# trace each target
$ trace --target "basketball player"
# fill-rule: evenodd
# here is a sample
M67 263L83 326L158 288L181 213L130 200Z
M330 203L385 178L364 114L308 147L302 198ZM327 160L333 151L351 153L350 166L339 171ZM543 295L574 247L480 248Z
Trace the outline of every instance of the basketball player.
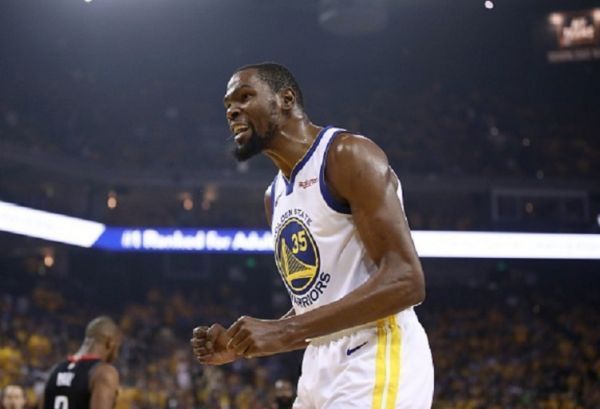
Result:
M115 367L111 364L117 357L121 341L121 334L119 329L112 319L103 315L91 321L86 328L84 341L76 354L54 367L46 384L43 409L114 409L119 385L119 376Z
M0 408L5 409L24 409L26 405L25 393L22 387L18 385L11 384L4 387L1 392Z
M236 71L228 82L224 101L227 119L235 139L235 157L242 162L259 153L267 155L280 170L265 194L265 208L275 241L275 261L292 301L293 309L281 319L269 320L243 316L227 329L219 324L195 328L191 342L197 359L203 364L220 365L242 357L253 358L306 348L293 409L431 408L433 389L433 365L427 337L412 307L424 301L425 291L423 271L414 247L403 208L401 186L383 151L369 139L332 126L323 127L312 124L305 112L302 93L292 74L283 66L271 62L243 67Z

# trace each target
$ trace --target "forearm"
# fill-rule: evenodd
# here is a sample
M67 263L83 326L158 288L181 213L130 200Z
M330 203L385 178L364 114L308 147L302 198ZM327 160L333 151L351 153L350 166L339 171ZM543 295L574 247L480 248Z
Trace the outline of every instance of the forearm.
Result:
M307 345L306 339L303 339L299 338L294 342L287 345L287 349L280 352L289 352L294 350L298 350L305 349ZM289 311L280 318L280 320L286 320L290 318L295 317L296 315L295 309L292 307Z
M415 277L422 277L422 273L415 274L407 271L402 274L395 275L393 279L382 279L387 275L380 270L364 284L338 301L326 305L303 314L285 319L287 344L298 345L309 339L326 335L342 330L382 319L419 303L423 297L422 282L415 281ZM405 264L403 268L414 268Z
M276 354L304 348L307 344L307 340L330 334L338 331L381 319L418 303L423 299L422 281L422 273L418 264L418 270L406 269L408 264L394 263L400 266L393 270L386 270L383 262L381 270L374 274L366 283L336 302L332 303L302 314L275 320L267 320L244 316L240 317L227 331L228 341L227 348L240 356L251 358Z

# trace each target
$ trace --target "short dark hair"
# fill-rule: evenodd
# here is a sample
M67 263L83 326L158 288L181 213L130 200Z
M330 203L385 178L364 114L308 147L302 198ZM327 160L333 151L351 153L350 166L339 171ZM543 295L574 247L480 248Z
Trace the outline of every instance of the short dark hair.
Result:
M277 93L284 88L291 88L296 95L297 104L302 108L304 108L304 101L302 92L296 79L288 68L280 64L272 62L264 62L261 63L246 65L239 68L235 71L236 73L242 71L250 69L254 69L257 71L259 78L268 84L273 92Z

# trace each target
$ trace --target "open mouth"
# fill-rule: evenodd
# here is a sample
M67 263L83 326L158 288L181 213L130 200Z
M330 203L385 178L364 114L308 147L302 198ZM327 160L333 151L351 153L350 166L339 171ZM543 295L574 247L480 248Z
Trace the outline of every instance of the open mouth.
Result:
M232 129L234 134L234 138L235 142L239 145L244 143L244 142L250 134L251 130L247 125L243 124L236 124L238 125L234 125Z

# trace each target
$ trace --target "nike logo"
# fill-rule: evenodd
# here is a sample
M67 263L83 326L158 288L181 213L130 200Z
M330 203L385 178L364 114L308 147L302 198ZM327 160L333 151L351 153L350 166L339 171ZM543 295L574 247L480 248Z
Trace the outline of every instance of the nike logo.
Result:
M365 341L365 342L353 348L348 348L346 352L347 356L349 356L354 353L358 350L364 346L369 342L367 341Z

